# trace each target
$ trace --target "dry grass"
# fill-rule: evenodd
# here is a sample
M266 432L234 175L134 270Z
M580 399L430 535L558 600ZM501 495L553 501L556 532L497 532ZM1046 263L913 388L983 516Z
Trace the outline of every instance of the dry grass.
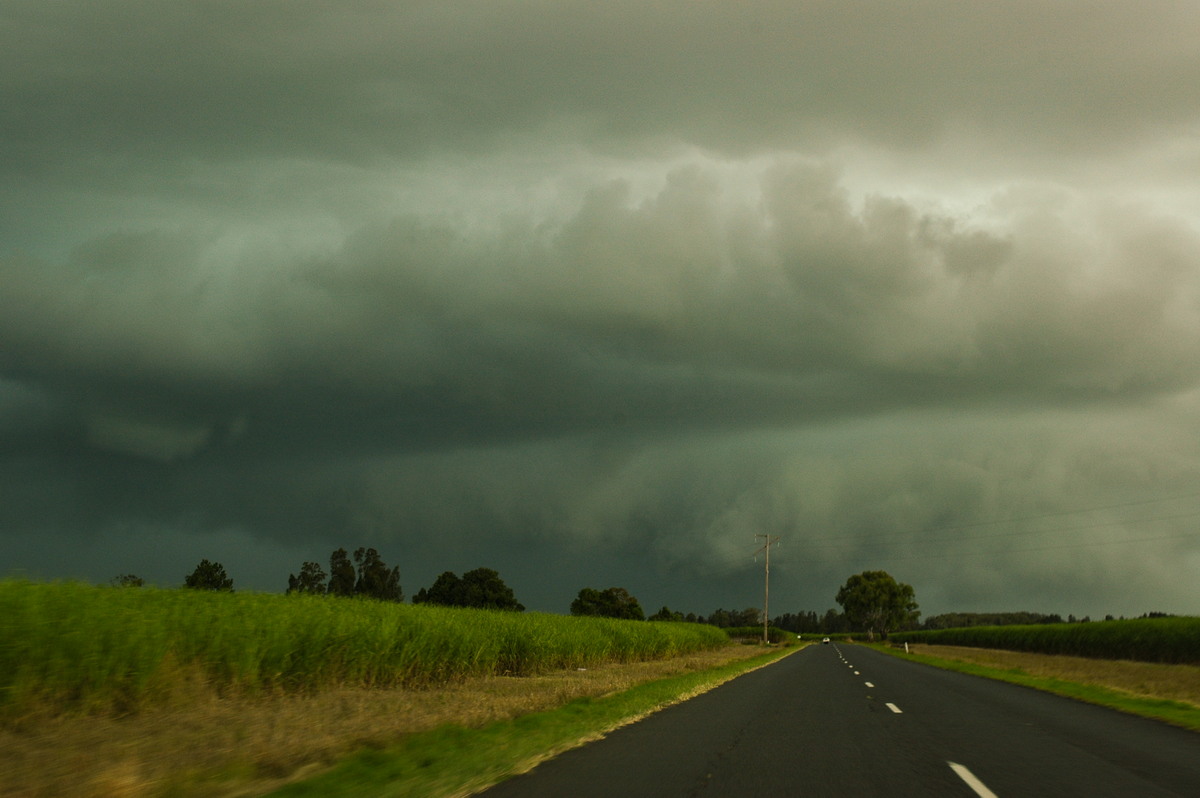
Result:
M1110 688L1139 697L1181 701L1200 707L1200 666L1147 663L1121 660L1106 660L943 645L910 644L911 652L949 660L956 660L1008 670L1019 669L1027 674Z
M200 692L173 706L128 717L26 717L16 726L0 729L0 795L32 798L46 796L134 798L158 795L257 795L299 775L319 769L355 749L389 744L402 736L450 723L473 727L557 706L579 697L606 695L652 679L712 667L761 653L755 646L731 646L668 660L603 666L582 671L562 671L534 677L486 677L434 689L335 689L308 696L274 695L235 698Z

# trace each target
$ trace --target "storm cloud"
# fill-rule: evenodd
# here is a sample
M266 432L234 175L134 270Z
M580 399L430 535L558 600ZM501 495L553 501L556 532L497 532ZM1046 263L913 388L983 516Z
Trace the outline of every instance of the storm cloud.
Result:
M1200 15L1190 4L917 4L539 3L189 3L95 2L71 11L7 0L0 14L0 560L7 571L104 581L124 571L173 585L202 557L222 561L240 589L282 590L288 573L340 546L376 545L411 593L444 570L496 567L528 607L563 612L581 586L623 585L648 605L700 612L759 603L755 534L783 536L772 562L773 611L824 610L847 575L878 567L913 585L924 611L1023 610L1097 615L1200 611L1195 575L1200 559L1200 392L1200 54L1192 40Z

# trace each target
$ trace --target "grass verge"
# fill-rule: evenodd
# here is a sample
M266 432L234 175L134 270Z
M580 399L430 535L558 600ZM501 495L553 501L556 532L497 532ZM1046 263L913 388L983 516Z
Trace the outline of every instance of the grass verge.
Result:
M772 662L799 648L786 648L705 671L688 673L646 683L608 696L574 700L556 709L526 715L474 729L451 725L411 736L394 746L356 753L322 775L287 786L271 795L281 798L356 796L419 796L426 798L469 795L506 778L528 771L540 762L612 731L662 708L707 691L739 675Z
M1044 691L1128 713L1165 722L1195 731L1200 731L1200 707L1190 702L1136 693L1110 684L1077 681L1054 674L1053 658L1034 654L1010 655L1009 667L973 661L970 653L947 657L915 652L906 653L886 645L875 644L871 647L890 655L958 672L990 678ZM1011 666L1011 661L1034 663L1039 673L1031 673L1029 666ZM1110 661L1106 663L1119 671L1121 663ZM1145 667L1140 663L1127 663L1134 667ZM1074 669L1064 669L1064 673L1071 673ZM1011 660L1015 656L1021 656L1020 660Z
M760 655L761 647L726 645L720 648L663 659L561 670L530 676L486 676L421 688L342 687L308 693L220 694L200 684L191 699L118 717L82 713L67 715L48 712L11 727L0 724L0 795L77 798L199 798L259 796L307 775L318 774L359 750L383 749L409 737L451 724L478 729L526 714L554 709L578 698L610 696L641 684L685 673L697 673Z

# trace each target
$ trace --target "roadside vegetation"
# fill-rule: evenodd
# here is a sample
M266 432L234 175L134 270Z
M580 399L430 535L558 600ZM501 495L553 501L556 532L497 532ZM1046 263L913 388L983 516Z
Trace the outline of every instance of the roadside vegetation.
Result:
M1057 623L1033 625L972 627L901 632L892 634L889 639L895 643L924 643L934 645L962 646L1092 658L1162 663L1200 663L1200 618L1171 616L1076 623Z
M723 630L700 624L655 623L444 607L326 596L258 594L214 590L126 589L74 583L38 583L5 579L0 586L0 721L12 721L30 713L79 712L120 715L159 703L176 703L198 685L221 694L315 691L337 687L419 687L490 675L524 675L610 663L662 659L729 644Z
M382 750L364 750L339 762L333 769L311 779L290 784L270 795L285 798L379 795L436 797L472 794L510 776L525 772L543 761L585 743L669 705L694 697L746 672L768 664L797 649L795 648L758 649L753 657L733 660L717 667L688 672L634 685L625 690L591 698L576 699L548 711L527 714L475 729L458 726L445 726L403 739Z
M893 645L878 644L873 647L892 655L946 669L1013 683L1200 731L1200 666L1101 659L946 645L910 644L908 652Z
M417 783L425 785L409 793L427 798L439 794L428 782L461 777L483 760L507 767L541 753L531 750L536 719L475 736L471 732L576 702L585 709L574 732L582 737L605 729L588 727L589 707L637 687L673 677L693 677L708 686L743 663L746 668L797 648L726 645L717 648L665 659L555 671L533 676L488 676L417 688L341 687L309 693L269 693L221 697L201 690L180 706L154 706L124 717L82 714L27 717L17 724L0 724L0 795L84 798L171 796L175 798L208 798L263 795L283 785L317 775L347 759L370 759L372 752L398 753L402 761L381 766L419 769ZM398 790L363 789L355 795L404 794Z

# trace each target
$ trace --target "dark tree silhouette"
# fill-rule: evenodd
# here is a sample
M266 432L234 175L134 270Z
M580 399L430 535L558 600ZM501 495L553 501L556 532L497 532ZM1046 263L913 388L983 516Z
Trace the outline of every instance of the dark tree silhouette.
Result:
M113 586L122 587L143 587L145 583L144 579L133 574L122 574L113 578L110 582Z
M462 592L461 581L457 575L449 570L439 575L429 588L422 588L413 596L413 604L427 603L445 606L458 606Z
M635 620L644 620L644 613L636 598L631 595L624 588L610 587L603 591L583 587L570 607L570 614L580 616L595 616Z
M513 590L505 584L496 570L483 567L464 573L462 581L465 597L465 606L487 609L524 611L525 607L516 600Z
M185 578L185 587L195 589L218 591L233 591L233 580L227 576L225 569L220 563L211 562L203 558L194 571Z
M356 595L387 601L403 601L403 595L399 581L399 567L389 569L375 548L359 548L354 552L354 561L358 567L358 576L354 591Z
M326 592L330 595L337 596L353 596L355 591L355 570L345 549L339 548L331 554L330 565L330 577Z
M659 610L647 618L647 620L656 621L667 621L682 622L686 619L682 612L672 611L665 605Z
M327 576L318 563L307 561L302 564L299 576L289 574L287 593L305 593L321 595L325 593Z
M526 608L516 600L512 589L504 583L495 569L478 568L463 574L461 579L449 571L441 573L429 589L422 588L414 597L414 603L427 603L451 606L501 610L522 611Z

